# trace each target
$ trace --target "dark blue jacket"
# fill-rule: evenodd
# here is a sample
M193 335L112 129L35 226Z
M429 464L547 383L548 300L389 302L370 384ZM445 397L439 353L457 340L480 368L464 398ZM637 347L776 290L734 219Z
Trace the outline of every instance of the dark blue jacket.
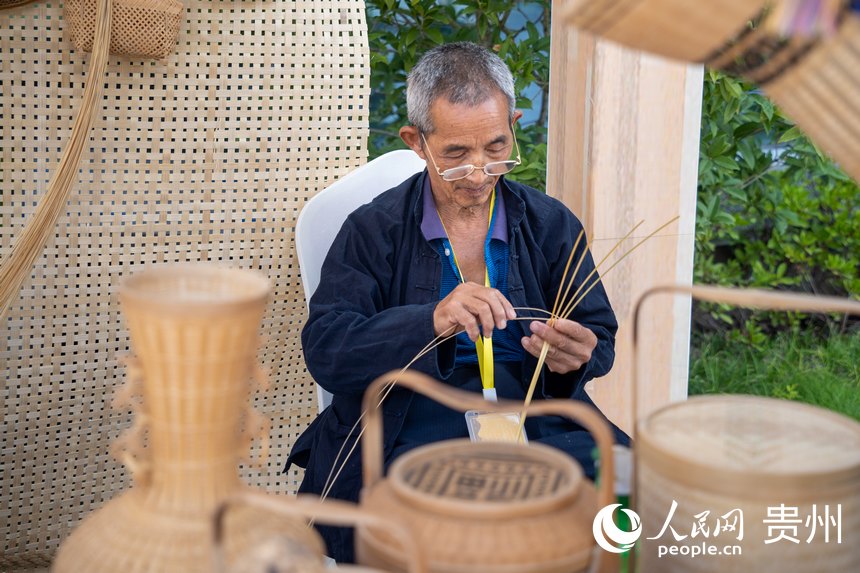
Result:
M433 311L439 300L442 263L439 253L424 237L420 228L423 207L421 197L426 170L384 193L349 216L335 240L322 267L320 284L310 302L310 314L301 336L308 370L316 382L333 394L332 405L320 414L297 440L287 461L307 468L300 491L320 494L344 440L349 450L360 429L350 432L360 414L362 393L373 379L391 370L404 367L433 337ZM534 189L502 178L501 187L507 212L510 261L508 268L508 297L513 307L533 307L550 310L562 281L565 264L583 225L562 203ZM599 341L588 363L575 373L560 375L544 369L535 399L572 398L590 402L583 388L587 380L607 374L613 363L617 323L602 285L594 287L570 317L594 331ZM577 457L590 475L590 440L577 444L582 428L572 422L548 417L531 420L527 430L531 441L539 440L567 451ZM387 398L383 408L385 455L389 458L413 394L397 387ZM416 362L412 367L444 382L454 368L454 343L452 339ZM350 459L329 494L336 498L356 500L360 489L360 446ZM524 387L528 385L537 360L526 352L522 366ZM577 286L595 266L589 253L577 277ZM528 322L508 321L508 328L527 329ZM578 261L586 245L583 238L573 261ZM616 431L619 442L627 438Z

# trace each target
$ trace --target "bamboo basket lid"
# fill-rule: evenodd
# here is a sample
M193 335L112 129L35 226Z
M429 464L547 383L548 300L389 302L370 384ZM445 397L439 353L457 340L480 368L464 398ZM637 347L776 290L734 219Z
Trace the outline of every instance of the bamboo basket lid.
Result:
M759 397L726 395L694 397L685 402L671 405L656 412L639 424L638 445L642 459L648 458L651 467L689 486L706 487L712 491L756 499L764 493L790 495L794 498L823 490L834 491L856 486L860 479L860 424L844 416L816 407L791 401Z
M394 493L404 501L432 512L482 519L493 519L501 515L509 516L532 515L552 510L575 499L583 480L582 469L570 459L549 448L488 443L477 446L467 441L456 443L442 443L412 451L398 459L392 466L389 477Z

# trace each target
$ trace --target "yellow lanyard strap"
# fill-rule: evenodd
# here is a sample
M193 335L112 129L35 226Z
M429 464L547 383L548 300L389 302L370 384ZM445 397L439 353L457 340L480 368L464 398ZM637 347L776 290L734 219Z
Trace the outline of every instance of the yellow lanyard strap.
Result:
M481 378L484 398L488 400L497 401L496 391L494 387L494 363L492 341L492 337L485 337L482 335L476 339L476 350ZM488 234L491 230L490 227L492 223L492 219L495 205L495 189L493 189L490 201L490 207L488 221ZM451 247L451 253L461 282L465 282L465 277L460 267L452 244ZM485 259L485 287L491 287L490 278L488 272L488 266ZM444 232L448 236L447 232L442 221L441 214L439 216Z

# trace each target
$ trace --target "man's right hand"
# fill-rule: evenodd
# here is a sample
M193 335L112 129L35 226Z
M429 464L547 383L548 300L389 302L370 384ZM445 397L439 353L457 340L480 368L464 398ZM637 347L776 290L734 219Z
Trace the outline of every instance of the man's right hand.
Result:
M465 330L471 340L475 341L480 334L490 337L494 328L505 329L507 320L516 318L516 313L508 300L498 290L470 282L459 284L451 293L439 302L433 313L434 333L438 336L445 333L451 333Z

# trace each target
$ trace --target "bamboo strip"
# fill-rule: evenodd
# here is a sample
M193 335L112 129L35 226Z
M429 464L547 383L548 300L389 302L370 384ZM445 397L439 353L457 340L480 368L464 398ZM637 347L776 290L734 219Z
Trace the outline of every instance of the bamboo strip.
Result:
M80 160L91 129L101 108L97 104L101 102L108 59L108 52L111 33L111 18L112 2L108 0L98 0L96 22L95 42L85 90L69 141L48 188L31 220L17 239L11 253L0 265L0 319L5 316L46 244L58 220L63 213L76 177Z

